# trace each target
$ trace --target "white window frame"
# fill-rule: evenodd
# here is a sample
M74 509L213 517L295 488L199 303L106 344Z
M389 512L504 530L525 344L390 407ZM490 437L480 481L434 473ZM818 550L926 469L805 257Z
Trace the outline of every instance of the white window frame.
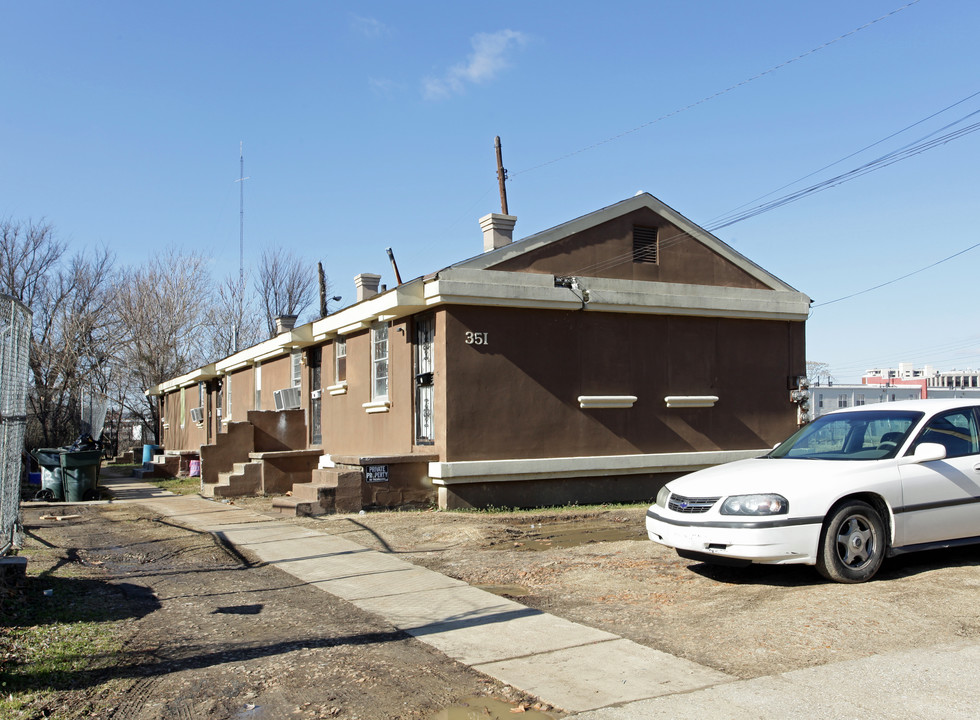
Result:
M257 411L261 410L261 362L256 362L253 367L254 387L254 405L253 409Z
M347 356L347 347L346 338L342 336L337 336L332 343L333 363L333 377L334 383L326 388L327 392L332 396L343 395L347 393L347 366L346 362ZM321 359L321 373L322 371L322 357Z
M388 323L375 323L371 329L371 397L373 402L387 401L389 397L389 360Z
M336 386L346 382L346 368L347 346L345 337L337 337L334 342L334 382ZM341 360L343 360L343 371L341 371Z
M301 387L302 383L302 364L301 362L303 350L297 349L291 352L290 360L291 366L291 387Z

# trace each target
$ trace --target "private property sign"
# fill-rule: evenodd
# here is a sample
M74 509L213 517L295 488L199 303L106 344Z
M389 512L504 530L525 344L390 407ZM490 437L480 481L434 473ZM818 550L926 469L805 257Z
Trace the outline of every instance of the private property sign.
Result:
M366 482L370 483L385 482L389 481L389 465L367 465L365 469Z

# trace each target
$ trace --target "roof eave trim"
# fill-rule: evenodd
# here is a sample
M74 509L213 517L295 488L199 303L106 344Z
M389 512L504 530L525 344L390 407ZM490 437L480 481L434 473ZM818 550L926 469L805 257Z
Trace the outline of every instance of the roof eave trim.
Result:
M765 285L775 290L796 291L793 287L771 274L726 243L648 193L643 193L502 247L454 264L450 268L485 269L601 224L641 208L647 208L661 216Z

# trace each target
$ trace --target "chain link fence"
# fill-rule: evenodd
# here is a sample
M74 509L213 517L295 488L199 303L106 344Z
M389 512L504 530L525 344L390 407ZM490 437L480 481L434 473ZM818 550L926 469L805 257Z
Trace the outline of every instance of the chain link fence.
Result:
M22 459L26 426L26 407L29 371L29 355L32 313L26 306L9 296L0 293L0 555L6 554L10 547L21 545L20 506Z

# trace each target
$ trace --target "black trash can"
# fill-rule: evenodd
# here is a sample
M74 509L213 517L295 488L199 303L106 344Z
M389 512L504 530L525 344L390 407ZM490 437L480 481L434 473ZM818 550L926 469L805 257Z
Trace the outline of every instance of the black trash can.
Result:
M99 494L97 489L98 481L98 473L101 462L101 449L93 450L69 451L61 451L60 458L65 498L69 502L97 499Z
M37 500L62 501L64 497L63 478L60 457L62 450L58 448L38 448L31 453L41 468L42 488L34 495Z

